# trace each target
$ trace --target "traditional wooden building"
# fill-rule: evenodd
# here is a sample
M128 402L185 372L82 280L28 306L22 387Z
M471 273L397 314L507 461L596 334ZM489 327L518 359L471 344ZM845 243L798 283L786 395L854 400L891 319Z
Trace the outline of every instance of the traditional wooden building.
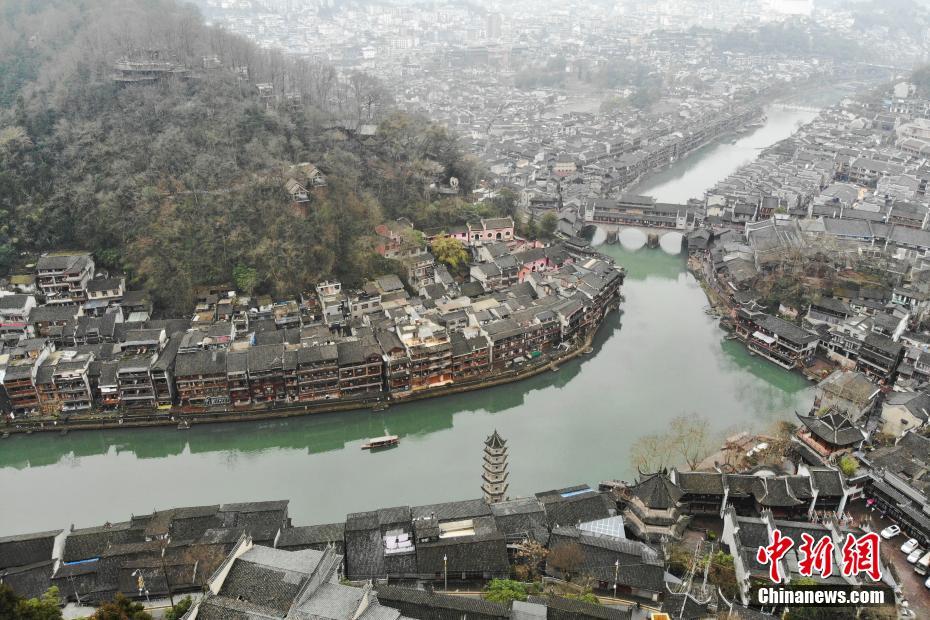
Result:
M626 488L619 498L623 504L623 516L625 525L636 538L653 542L665 540L680 539L690 518L681 512L681 499L684 493L668 476L664 471L642 476L637 483Z
M836 410L832 410L821 416L797 416L802 425L796 433L796 439L814 451L825 461L835 459L838 455L848 453L860 447L866 438L865 433L851 422L847 415Z

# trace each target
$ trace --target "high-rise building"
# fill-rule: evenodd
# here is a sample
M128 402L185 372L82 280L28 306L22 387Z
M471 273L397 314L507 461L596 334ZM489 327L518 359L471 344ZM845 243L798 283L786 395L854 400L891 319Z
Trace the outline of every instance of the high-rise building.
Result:
M502 37L502 14L495 12L490 12L486 17L485 33L488 40L500 40Z

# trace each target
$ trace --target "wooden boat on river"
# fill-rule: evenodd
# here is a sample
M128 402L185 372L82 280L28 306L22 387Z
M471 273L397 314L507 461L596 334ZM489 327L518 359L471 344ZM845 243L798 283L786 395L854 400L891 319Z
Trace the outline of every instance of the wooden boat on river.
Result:
M385 436L368 439L366 443L362 444L362 449L372 450L396 446L399 442L399 437L396 435L385 435Z

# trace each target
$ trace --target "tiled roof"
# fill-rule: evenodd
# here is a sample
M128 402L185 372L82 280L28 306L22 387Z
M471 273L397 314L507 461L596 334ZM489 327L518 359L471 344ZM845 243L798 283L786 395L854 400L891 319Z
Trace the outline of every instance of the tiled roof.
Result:
M0 538L0 569L16 566L20 566L51 560L55 537L60 534L62 530L50 531L4 537Z
M840 447L849 446L862 442L865 438L864 432L852 424L846 415L835 411L831 411L821 417L809 416L798 416L799 420L816 436L829 444Z
M313 545L327 544L331 542L343 544L345 532L345 523L328 524L287 528L282 530L276 546L283 549L289 549L309 547Z
M130 542L140 542L144 540L143 529L130 527L130 522L125 522L75 530L71 531L66 538L64 551L62 559L67 562L82 560L91 558L100 557L110 544L118 544Z
M457 617L472 614L487 617L509 618L509 606L488 601L478 598L455 596L411 588L388 585L377 585L375 589L378 600L381 604L397 609L406 616L417 618L435 617L429 610L439 609L454 612Z
M657 473L644 478L631 488L631 492L637 497L649 508L663 510L674 507L683 494L682 490L663 473Z

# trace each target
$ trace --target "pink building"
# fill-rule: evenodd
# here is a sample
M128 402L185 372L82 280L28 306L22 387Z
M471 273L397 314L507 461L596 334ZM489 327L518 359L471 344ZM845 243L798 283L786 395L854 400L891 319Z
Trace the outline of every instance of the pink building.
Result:
M511 241L514 237L514 222L512 218L508 217L500 218L481 219L479 225L468 223L468 236L472 245L492 241Z

